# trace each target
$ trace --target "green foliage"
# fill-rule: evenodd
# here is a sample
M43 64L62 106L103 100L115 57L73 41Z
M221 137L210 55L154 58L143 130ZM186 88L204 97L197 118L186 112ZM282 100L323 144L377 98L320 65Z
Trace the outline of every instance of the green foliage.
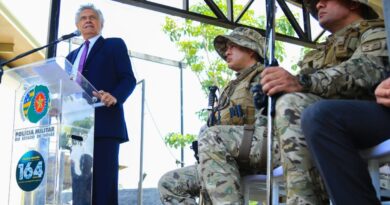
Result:
M70 137L69 137L71 132L71 128L69 127L64 127L61 129L63 129L60 135L59 143L59 147L62 149L66 149L70 150L71 148L71 146Z
M202 122L206 122L208 118L209 114L209 111L205 109L203 109L201 110L196 112L197 117L198 115L198 120L199 118Z
M300 60L302 60L303 56L305 56L308 52L313 50L312 48L304 47L303 46L300 50L300 54L301 58ZM299 70L299 66L296 64L295 64L291 66L292 72L293 70L296 74Z
M191 142L196 140L196 135L186 134L187 135L182 135L178 133L169 133L168 135L164 137L164 142L169 146L176 149L182 147L183 147L191 143Z
M78 121L74 121L72 124L73 126L82 128L86 129L90 129L93 125L93 121L94 122L92 118L93 117L87 117L83 119Z
M71 147L72 139L69 137L73 134L81 136L86 135L84 136L88 135L89 128L90 130L94 124L92 123L94 122L92 117L87 117L83 119L76 121L73 122L71 127L65 126L63 128L60 139L60 147L63 149L71 149Z

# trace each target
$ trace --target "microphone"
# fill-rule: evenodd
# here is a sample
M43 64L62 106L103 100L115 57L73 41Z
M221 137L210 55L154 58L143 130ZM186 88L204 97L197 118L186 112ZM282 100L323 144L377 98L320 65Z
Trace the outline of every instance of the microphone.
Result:
M57 41L61 41L66 40L72 38L76 36L80 36L81 34L82 33L78 30L75 31L69 34L61 36Z
M0 61L0 82L1 84L1 79L4 72L2 67L12 62L30 54L38 51L42 49L47 47L52 46L64 40L66 40L76 36L80 36L81 34L82 33L78 30L66 35L64 35L58 39L48 44L38 48L33 49L24 53L22 53L15 57L7 61L3 62Z

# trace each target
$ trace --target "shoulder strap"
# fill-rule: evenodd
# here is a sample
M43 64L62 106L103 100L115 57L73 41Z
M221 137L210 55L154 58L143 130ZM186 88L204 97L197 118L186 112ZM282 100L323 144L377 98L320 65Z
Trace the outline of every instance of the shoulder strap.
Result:
M362 21L359 25L359 29L360 33L364 33L367 30L371 28L380 27L385 27L384 22L382 19L376 19L374 20L368 20Z
M239 154L237 158L237 160L241 167L245 169L250 167L250 163L249 156L251 148L252 139L254 131L254 125L249 125L245 124L244 127L243 136L241 144L239 150Z

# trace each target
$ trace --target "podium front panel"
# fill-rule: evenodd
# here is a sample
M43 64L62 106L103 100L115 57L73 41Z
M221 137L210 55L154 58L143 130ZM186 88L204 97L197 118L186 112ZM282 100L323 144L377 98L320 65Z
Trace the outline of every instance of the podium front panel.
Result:
M72 204L91 204L92 190L94 127L94 109L91 94L86 92L82 87L69 77L65 71L67 66L71 66L64 58L56 58L10 70L4 73L4 80L6 85L15 90L15 94L10 100L14 99L14 125L10 171L11 175L9 193L9 204L15 205Z

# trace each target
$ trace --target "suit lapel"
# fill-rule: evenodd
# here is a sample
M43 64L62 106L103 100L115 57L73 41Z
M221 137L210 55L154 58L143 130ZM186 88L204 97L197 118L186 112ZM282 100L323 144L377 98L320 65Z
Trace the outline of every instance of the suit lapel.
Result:
M72 53L70 60L71 63L73 64L75 61L77 57L78 53L80 50L82 46L83 45L79 46L79 48L78 48L73 52Z
M73 73L72 72L73 66L74 63L77 57L78 53L80 50L81 46L78 46L80 47L70 53L68 57L67 55L67 59L71 64L72 66L68 67L66 67L66 72L69 74Z
M105 39L102 36L98 38L98 39L93 46L89 54L88 55L85 65L85 66L89 66L88 65L91 60L89 59L93 59L93 56L99 51L102 46L103 46L104 42Z

